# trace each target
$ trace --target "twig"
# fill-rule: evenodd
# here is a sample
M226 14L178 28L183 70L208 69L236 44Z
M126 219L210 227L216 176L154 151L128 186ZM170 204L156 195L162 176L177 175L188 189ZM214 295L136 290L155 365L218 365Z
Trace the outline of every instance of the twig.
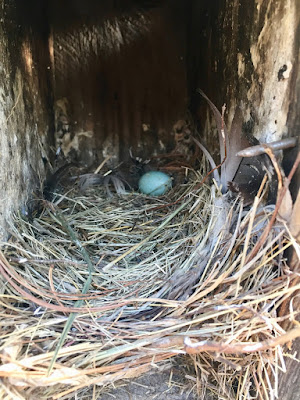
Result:
M187 354L198 354L204 352L212 352L228 354L241 354L258 352L267 350L275 347L281 345L283 345L299 337L300 337L300 328L295 328L283 335L275 338L266 340L261 342L235 343L232 344L210 341L192 342L190 338L186 337L184 340L184 349Z
M103 167L110 159L112 156L110 155L106 157L100 164L94 172L94 174L98 174L99 172Z
M287 178L285 178L283 187L282 188L278 194L278 198L275 207L275 209L269 222L261 236L250 253L247 258L247 262L255 256L265 242L266 239L274 223L279 210L281 204L286 192L287 191L292 178L295 173L297 168L300 163L300 152L298 152L298 154L293 166Z
M292 137L284 139L275 142L267 143L267 146L273 151L281 150L293 147L295 147L297 143L297 138L295 137ZM260 155L264 153L265 153L265 149L264 144L260 144L258 145L252 146L244 149L240 151L236 154L236 156L243 157L252 157Z
M265 152L269 157L274 167L275 171L277 175L278 181L278 194L282 188L282 175L278 164L275 156L272 150L268 145L264 144L263 147Z

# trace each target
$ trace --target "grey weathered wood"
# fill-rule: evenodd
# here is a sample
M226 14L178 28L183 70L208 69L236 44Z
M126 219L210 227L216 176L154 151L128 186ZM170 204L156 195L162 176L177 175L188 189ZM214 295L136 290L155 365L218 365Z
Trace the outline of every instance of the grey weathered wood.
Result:
M39 184L44 175L44 161L48 156L51 143L51 131L52 107L50 57L47 51L48 43L45 20L42 7L31 8L29 4L16 1L0 0L0 103L0 192L1 196L0 205L0 239L6 235L6 223L12 212L18 209L25 213L28 208L26 203L32 192ZM31 15L32 21L24 19L26 9L27 16Z

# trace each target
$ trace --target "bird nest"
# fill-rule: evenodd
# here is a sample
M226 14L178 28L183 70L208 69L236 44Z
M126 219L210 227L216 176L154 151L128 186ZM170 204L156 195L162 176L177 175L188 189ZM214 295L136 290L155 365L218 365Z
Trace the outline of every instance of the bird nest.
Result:
M84 398L87 388L93 388L97 396L105 387L123 379L135 377L176 357L190 357L195 368L195 387L203 400L209 390L216 398L229 399L248 398L249 393L268 399L277 389L277 371L285 369L283 344L299 335L299 328L286 331L279 325L282 321L295 318L291 300L299 287L296 283L297 274L289 269L284 251L293 245L299 250L285 223L275 219L276 207L264 203L267 182L265 178L252 206L246 208L241 198L222 194L215 183L203 183L204 171L191 171L189 184L178 185L166 196L156 198L136 193L108 196L104 186L90 188L84 195L76 186L66 193L57 194L52 202L45 202L41 215L30 221L20 214L15 216L8 241L2 244L1 263L1 314L0 375L2 379L0 398L70 399L76 393L77 398ZM285 313L280 312L280 307L288 302Z

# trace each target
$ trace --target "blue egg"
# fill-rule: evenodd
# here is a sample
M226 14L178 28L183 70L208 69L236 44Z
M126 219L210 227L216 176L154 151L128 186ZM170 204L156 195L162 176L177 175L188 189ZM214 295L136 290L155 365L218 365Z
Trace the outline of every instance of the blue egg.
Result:
M159 171L151 171L146 173L140 178L139 183L139 190L144 194L155 196L164 195L172 186L172 182L171 177L164 173Z

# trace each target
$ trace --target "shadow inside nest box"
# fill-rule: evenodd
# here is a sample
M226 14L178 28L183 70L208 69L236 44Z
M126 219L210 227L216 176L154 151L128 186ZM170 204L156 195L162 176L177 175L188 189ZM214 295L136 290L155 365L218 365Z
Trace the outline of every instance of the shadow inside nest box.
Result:
M275 204L276 202L277 188L278 180L276 175L273 170L272 166L266 155L260 155L254 157L244 158L242 159L236 174L232 183L228 186L233 192L237 192L241 194L244 199L246 204L251 204L257 194L266 171L268 171L270 175L268 192L267 201L268 204Z
M288 175L291 170L293 166L298 153L300 150L300 143L296 147L284 150L283 153L283 158L282 165L285 175L288 176ZM290 186L290 191L292 196L293 202L295 202L298 192L300 188L300 169L298 166L298 171L293 175L289 188Z

